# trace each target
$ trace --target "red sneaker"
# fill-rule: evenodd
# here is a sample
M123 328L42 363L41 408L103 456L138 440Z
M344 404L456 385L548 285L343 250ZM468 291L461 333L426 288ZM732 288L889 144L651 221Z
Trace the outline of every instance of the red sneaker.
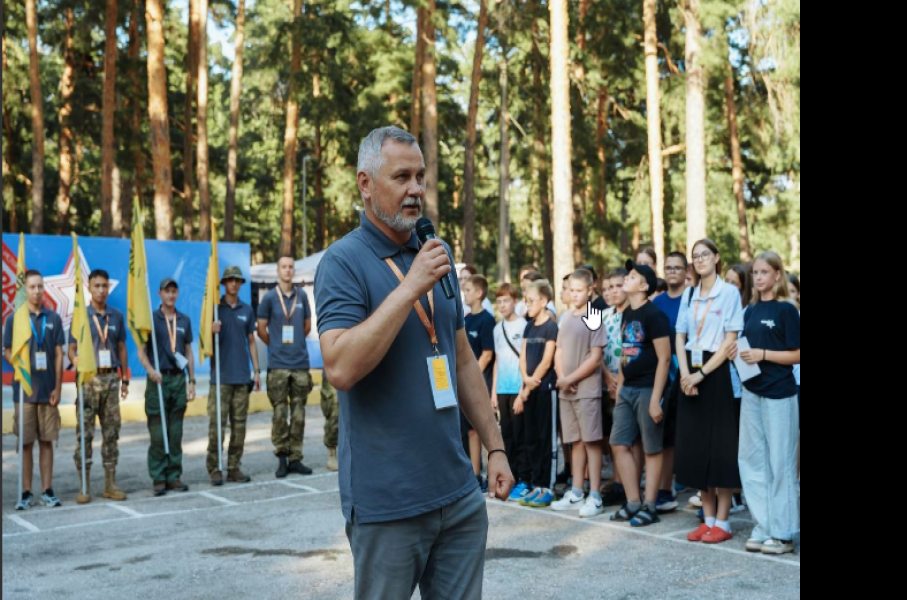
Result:
M701 542L707 544L718 544L726 542L733 539L733 534L728 532L721 528L716 526L717 527L712 528L709 533L702 537Z
M703 523L698 529L691 533L687 537L688 541L693 542L699 542L703 541L703 537L708 534L713 530Z

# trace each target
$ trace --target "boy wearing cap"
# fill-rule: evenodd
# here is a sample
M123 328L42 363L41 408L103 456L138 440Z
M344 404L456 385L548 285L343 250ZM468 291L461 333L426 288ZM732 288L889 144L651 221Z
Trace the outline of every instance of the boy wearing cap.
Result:
M252 388L258 391L261 385L257 344L255 338L256 320L253 308L238 298L239 291L246 282L239 266L230 266L225 270L221 282L226 291L219 305L218 321L214 321L212 329L215 334L219 334L220 372L212 372L212 385L220 385L221 397L221 429L225 437L228 421L231 430L227 464L227 481L233 483L245 483L251 481L250 477L242 472L240 467L243 454L250 395ZM208 448L206 464L212 485L221 486L224 482L224 476L219 464L218 447L216 394L213 388L208 399L208 414L210 418ZM249 367L250 359L252 366L251 376Z
M628 261L626 267L629 272L623 286L631 304L624 313L621 331L623 342L618 380L617 403L614 409L611 442L617 466L626 491L627 503L611 517L612 521L629 521L632 527L644 527L659 522L656 506L663 465L664 439L664 414L662 402L671 360L670 325L668 318L663 312L648 301L648 297L656 287L657 277L652 267ZM654 484L647 487L645 502L640 497L640 474L632 454L632 445L641 436L646 457L647 480Z
M149 383L146 388L145 399L145 408L151 443L148 454L148 469L154 485L154 496L163 496L169 491L188 491L188 486L181 482L182 468L182 446L183 422L188 402L194 401L196 395L192 347L193 335L190 317L175 309L179 291L177 282L170 277L161 281L159 295L162 305L153 314L153 334L156 339L160 364L155 364L152 341L148 341L145 347L138 349L139 358L148 374ZM158 394L158 382L163 390L164 407L170 455L165 452L160 398Z

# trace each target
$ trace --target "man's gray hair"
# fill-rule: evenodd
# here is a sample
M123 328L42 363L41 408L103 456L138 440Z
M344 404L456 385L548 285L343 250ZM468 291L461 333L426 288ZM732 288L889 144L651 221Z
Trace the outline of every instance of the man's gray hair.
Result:
M381 150L388 140L410 145L417 145L417 139L409 133L395 126L390 126L373 130L360 144L358 159L357 172L364 172L374 179L386 160Z

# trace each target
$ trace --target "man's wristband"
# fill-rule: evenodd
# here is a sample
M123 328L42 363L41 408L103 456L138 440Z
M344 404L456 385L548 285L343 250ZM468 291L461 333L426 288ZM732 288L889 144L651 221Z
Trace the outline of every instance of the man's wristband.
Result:
M488 456L489 460L493 454L497 453L501 453L505 455L505 457L507 456L505 450L501 449L497 449L495 450L489 451Z

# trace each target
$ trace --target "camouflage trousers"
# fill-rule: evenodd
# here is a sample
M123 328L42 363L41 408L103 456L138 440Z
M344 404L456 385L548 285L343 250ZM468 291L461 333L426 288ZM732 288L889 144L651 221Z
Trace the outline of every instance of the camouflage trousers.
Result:
M272 428L272 440L275 456L287 456L290 462L303 461L303 444L306 415L306 405L309 395L313 388L312 378L308 370L290 370L277 369L268 371L267 382L267 393L273 409Z
M250 396L250 385L227 385L220 385L221 395L221 421L222 441L226 441L227 425L231 428L227 462L224 466L229 470L239 469L243 455ZM206 465L209 475L219 470L217 422L216 387L212 386L208 397L209 435Z
M338 397L336 389L332 386L324 374L321 390L321 408L326 421L325 425L324 442L325 447L336 449L338 445L339 412Z
M83 387L85 446L86 466L92 465L93 450L92 446L96 419L100 421L103 442L102 447L102 460L105 468L116 467L119 455L118 442L122 422L120 408L120 377L116 372L97 376ZM81 468L81 440L83 427L76 427L76 447L74 458L77 470ZM77 401L75 407L77 424L79 421L79 405Z

